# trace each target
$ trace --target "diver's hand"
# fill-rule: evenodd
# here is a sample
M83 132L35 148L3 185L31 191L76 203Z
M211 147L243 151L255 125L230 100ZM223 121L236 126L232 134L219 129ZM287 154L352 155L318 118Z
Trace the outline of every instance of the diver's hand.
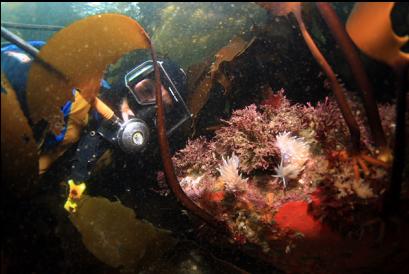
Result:
M67 211L71 213L75 213L77 208L77 202L81 197L86 188L86 186L84 182L74 182L74 180L70 179L69 181L68 179L69 190L68 197L64 207Z

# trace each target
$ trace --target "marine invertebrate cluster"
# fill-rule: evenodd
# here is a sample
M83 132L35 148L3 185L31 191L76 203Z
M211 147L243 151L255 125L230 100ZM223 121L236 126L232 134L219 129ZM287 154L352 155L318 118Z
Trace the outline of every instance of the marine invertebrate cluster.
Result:
M286 131L291 132L294 134L299 134L304 128L308 127L309 121L306 116L308 109L303 106L299 104L291 104L289 100L288 101L284 94L284 89L280 89L280 90L274 93L270 93L267 99L263 101L260 107L261 112L263 113L263 117L268 124L269 128L273 131L275 135Z
M282 90L272 95L274 99L259 107L252 105L234 112L231 118L225 122L226 126L216 131L214 138L207 140L203 138L189 141L187 147L177 152L173 158L184 191L204 209L227 224L231 232L244 242L250 242L260 246L264 250L269 250L269 241L265 239L266 234L289 233L274 225L275 214L284 205L292 201L308 203L317 198L319 202L310 204L312 214L320 220L344 232L356 228L356 224L364 222L365 217L356 215L356 208L374 213L386 187L387 170L383 167L376 167L358 180L350 158L344 155L348 142L348 129L333 98L328 98L314 106L310 104L305 105L293 104L287 99ZM363 131L362 146L371 154L376 155L377 149L363 121L364 116L358 115L357 120ZM393 120L394 114L389 112L391 105L381 106L382 120L389 145L393 136L393 126L386 123ZM362 106L355 99L349 99L355 112L363 112ZM234 213L242 212L239 219ZM245 227L249 227L250 231L247 235ZM245 223L242 216L247 216Z
M275 177L281 178L283 183L284 187L286 187L286 177L290 178L295 179L303 169L306 162L310 158L309 148L308 144L301 138L291 137L289 132L285 132L277 135L275 145L279 148L281 156L281 160L279 165L275 169L276 173Z
M225 186L225 189L228 191L234 192L242 190L246 190L246 187L247 179L242 178L241 174L239 172L239 165L240 161L238 157L233 153L231 157L227 157L226 160L223 156L222 159L223 163L216 169L219 171L220 175L220 179L224 182Z
M336 100L350 132L352 145L352 150L355 152L359 152L360 135L359 129L346 99L343 89L339 83L335 73L325 58L309 33L303 20L301 10L301 2L296 2L292 3L288 2L284 2L278 3L259 4L277 16L285 16L291 13L294 15L298 24L302 35L311 53L314 57L325 73L329 81L332 90L335 96Z
M300 31L311 53L321 67L327 77L339 108L343 118L348 128L351 144L346 147L346 157L351 157L356 181L360 180L359 169L360 167L366 175L369 173L368 163L376 166L387 166L392 160L391 149L386 146L386 138L382 128L376 103L373 97L372 87L360 61L351 39L346 32L344 27L341 23L332 7L326 3L317 3L317 6L321 13L330 30L339 44L349 64L352 68L355 77L363 95L363 103L374 142L379 147L380 152L377 159L365 153L365 148L361 147L362 138L360 125L352 111L351 105L348 101L345 91L339 83L334 71L316 44L308 31L303 19L301 11L301 3L280 2L282 3L258 3L263 7L277 16L284 16L292 13L295 17L300 29ZM397 89L400 90L398 98L400 113L397 117L401 117L397 123L399 125L396 136L400 139L405 135L403 128L404 128L405 92L408 87L401 89L407 83L402 76L408 69L408 58L399 51L397 61L391 63L397 73L399 85ZM403 156L395 147L395 154L399 159L394 161L393 170L393 177L391 186L394 199L398 199L400 191L401 174L403 169L403 165L398 163L402 162ZM380 46L382 53L386 52L384 45ZM371 37L378 37L371 34L368 35L372 41L376 40ZM386 33L390 34L390 28L386 27ZM391 9L394 4L385 4ZM380 14L385 14L380 7ZM389 18L385 20L389 23ZM387 15L382 18L388 18Z
M218 153L215 157L226 163L222 155L237 153L242 169L247 175L247 191L232 198L228 195L216 201L220 206L215 214L216 218L222 218L228 225L240 243L248 241L261 247L264 252L269 252L268 241L266 246L265 235L269 233L262 229L254 229L254 225L259 228L266 224L270 226L267 231L274 235L284 231L282 225L292 223L291 220L274 223L276 211L280 211L284 206L295 202L295 207L303 205L302 214L307 214L307 208L322 222L329 224L342 233L353 231L373 216L379 215L379 206L388 187L388 163L391 159L390 155L393 130L384 120L391 121L390 114L380 117L377 105L372 95L371 87L351 41L330 6L326 3L316 4L347 58L363 96L362 105L355 98L351 99L339 83L335 73L312 39L303 21L301 13L301 3L296 3L277 3L259 4L279 16L294 14L306 44L328 78L335 99L327 99L316 106L291 105L282 92L272 95L265 105L258 108L254 105L235 112L230 120L225 122L228 126L218 130L212 142ZM394 183L391 188L392 196L399 201L399 183ZM280 195L278 180L273 177L279 177L287 190L284 195ZM237 159L237 168L231 171L231 175L239 176ZM405 134L397 130L397 137L400 141ZM229 213L233 210L242 214L238 217ZM402 121L395 123L402 129ZM287 184L287 179L291 179L292 184ZM373 168L369 169L367 164L372 164ZM207 184L211 185L212 181L208 179ZM402 181L394 175L397 182ZM298 159L296 151L300 151Z
M397 141L394 148L394 156L392 170L391 182L388 191L389 193L385 200L384 212L390 214L398 209L404 167L405 157L405 152L400 148L407 143L406 128L407 92L408 88L409 54L401 51L402 46L409 40L409 36L407 35L401 37L396 34L393 29L390 15L395 4L391 2L385 2L383 3L357 3L347 22L346 27L349 35L355 44L364 52L369 56L382 62L387 64L395 72L395 85L397 97L396 110L396 132L395 137Z
M348 59L363 95L362 105L348 95L339 83L335 73L310 36L301 16L301 3L277 3L259 4L280 16L293 13L309 49L329 79L336 100L328 99L316 106L291 105L282 93L274 94L272 100L266 100L266 105L258 107L254 105L235 112L230 120L225 122L227 126L216 131L216 136L211 141L218 150L214 151L216 159L227 165L224 155L236 154L238 158L231 166L230 174L240 179L239 166L247 176L246 192L229 195L221 195L219 199L211 201L220 206L214 211L215 206L206 208L220 219L224 220L235 236L235 240L241 244L249 242L258 246L266 253L270 253L270 243L284 234L287 228L297 235L316 235L325 223L331 225L338 233L352 235L374 216L379 216L379 210L385 191L388 187L388 165L393 136L393 123L388 123L391 113L383 116L378 114L378 107L386 109L387 107L377 105L371 94L371 87L355 52L350 40L345 41L346 33L337 20L336 15L327 3L317 4L325 20ZM310 221L314 231L310 231L295 221L296 217L291 216L293 212L301 213L301 219ZM293 237L286 246L285 253L291 252L295 245L297 237ZM286 189L284 195L278 180L273 177L280 177ZM210 177L205 183L210 185L215 184ZM398 129L396 138L400 140L405 135L398 135ZM398 194L395 198L399 200L399 191L390 191ZM367 164L373 164L373 168L369 169ZM298 159L295 151L300 151ZM291 179L291 184L287 184L287 179ZM277 254L268 254L275 258ZM312 213L316 219L311 218Z
M213 151L215 150L214 143L207 140L204 138L200 137L194 140L188 140L186 147L177 152L174 156L173 159L174 164L179 167L176 171L177 176L184 176L187 174L201 174L209 170L215 170L211 173L216 174L217 170L215 168L218 162Z
M215 145L220 153L229 155L234 151L236 155L240 158L240 166L243 172L248 174L257 169L267 170L271 164L270 158L277 154L274 144L274 137L275 133L272 128L268 123L265 123L265 118L257 109L256 105L253 104L245 108L234 112L230 120L225 122L230 126L224 127L216 131L215 141Z

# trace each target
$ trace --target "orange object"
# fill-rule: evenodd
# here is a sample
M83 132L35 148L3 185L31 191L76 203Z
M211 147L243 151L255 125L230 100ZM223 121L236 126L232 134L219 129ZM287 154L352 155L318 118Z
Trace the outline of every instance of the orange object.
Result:
M215 192L209 193L209 195L208 199L214 202L221 202L224 198L225 194L224 191L217 191Z
M325 238L337 238L336 234L331 231L328 226L315 219L314 219L312 215L308 213L308 203L304 201L296 201L287 203L282 206L274 217L274 221L282 228L286 228L302 233L306 237L310 239L313 238L318 238L321 240Z
M387 64L392 67L394 67L398 64L403 61L409 62L409 54L401 51L400 49L409 39L408 35L401 37L395 34L393 30L390 15L394 5L394 2L380 2L376 3L370 2L362 2L356 4L346 23L346 28L348 33L354 42L363 52L371 57Z
M95 98L93 106L98 112L100 114L106 119L109 120L114 116L114 114L113 110L109 107L102 101L98 98Z
M288 229L302 233L301 237L292 240L290 243L284 238L275 241L275 249L285 249L285 252L276 252L270 259L271 263L287 273L362 273L363 268L369 273L405 273L408 251L406 247L409 239L408 234L403 232L397 233L392 228L385 236L385 241L381 244L377 243L374 234L369 233L362 235L361 239L345 237L338 232L331 230L326 224L314 219L308 211L308 203L304 201L295 201L284 204L278 211L274 218L275 223L281 228ZM314 204L318 204L321 201L314 195L311 196ZM408 223L403 221L401 231L407 231Z

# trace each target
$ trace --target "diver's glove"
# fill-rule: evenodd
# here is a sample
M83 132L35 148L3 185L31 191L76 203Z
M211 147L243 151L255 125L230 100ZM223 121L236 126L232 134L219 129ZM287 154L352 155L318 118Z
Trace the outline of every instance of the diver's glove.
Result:
M81 197L86 188L86 186L84 182L77 183L73 181L75 180L70 179L68 182L69 188L69 192L67 200L64 206L64 207L68 212L72 213L76 212L77 206L77 202Z

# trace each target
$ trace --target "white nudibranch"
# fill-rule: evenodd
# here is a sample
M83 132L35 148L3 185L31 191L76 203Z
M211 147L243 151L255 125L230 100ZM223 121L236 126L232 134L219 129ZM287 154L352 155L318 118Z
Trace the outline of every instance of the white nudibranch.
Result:
M247 179L242 178L240 173L239 172L239 164L240 162L238 157L233 153L231 157L227 157L226 160L223 156L222 159L223 163L217 168L220 174L220 179L224 182L226 190L228 191L232 191L233 192L239 190L243 190L247 187L246 186Z
M277 135L275 145L280 150L281 156L281 160L279 165L275 167L276 175L273 175L273 177L277 177L282 179L284 187L286 187L286 178L295 179L303 169L305 164L310 156L309 145L305 142L303 138L299 138L291 136L289 132L284 132Z

